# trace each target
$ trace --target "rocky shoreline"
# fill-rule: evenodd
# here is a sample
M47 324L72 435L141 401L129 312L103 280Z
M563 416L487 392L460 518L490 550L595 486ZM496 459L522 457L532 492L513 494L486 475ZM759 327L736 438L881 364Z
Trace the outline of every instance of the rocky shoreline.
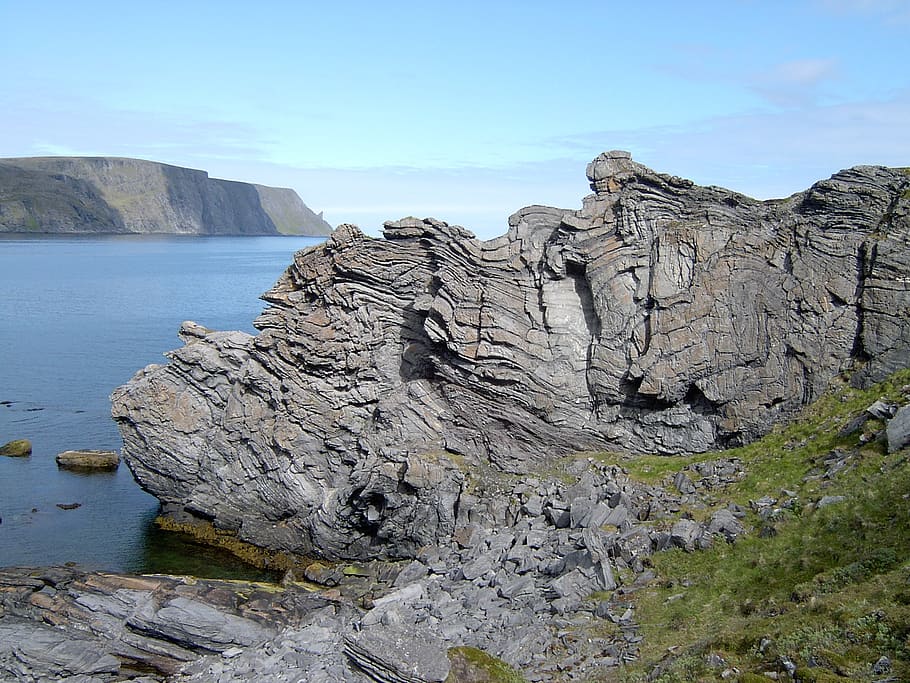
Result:
M127 680L155 682L316 681L451 683L613 680L638 659L641 639L634 597L657 578L652 567L653 554L670 549L694 552L737 541L744 533L772 534L780 515L838 505L844 498L832 495L803 501L795 491L770 491L743 508L731 502L726 490L748 477L746 464L734 457L683 463L655 484L646 484L609 459L621 456L578 454L552 461L550 471L498 479L496 487L464 494L454 534L448 543L421 547L412 561L314 562L288 570L281 584L159 576L129 576L86 571L72 567L0 569L0 680L93 683ZM896 452L910 445L910 406L877 401L842 427L840 436ZM854 466L859 450L834 450L818 460L805 478L833 481ZM903 387L903 402L910 400L910 385Z
M586 680L636 659L639 637L629 596L653 578L648 559L653 552L670 547L698 548L733 540L744 530L737 507L718 507L703 524L679 515L680 510L705 508L718 489L744 475L737 461L715 461L684 469L675 476L672 490L634 483L620 467L582 457L567 460L558 478L516 480L511 489L493 497L488 490L463 503L457 533L449 545L423 548L411 562L369 562L334 566L316 563L300 574L323 585L299 584L290 572L282 586L171 577L137 577L83 572L74 568L0 570L0 673L15 680L114 681L137 676L144 681L298 681L445 681L450 672L452 648L474 648L516 667L528 681ZM501 680L497 678L453 678L449 681Z
M184 323L169 365L147 367L111 397L128 464L141 486L158 497L171 524L199 525L277 555L319 558L289 570L281 586L94 574L73 569L5 570L0 576L0 673L17 680L224 682L258 680L447 683L610 680L639 658L644 643L634 598L650 588L663 550L685 554L729 546L748 533L771 538L778 519L843 503L820 486L806 499L780 483L735 499L727 495L762 462L719 454L661 464L658 479L631 475L639 453L698 454L753 441L835 386L850 401L845 372L861 387L906 366L910 345L910 291L893 285L910 277L910 174L898 169L857 166L786 200L763 202L654 172L613 151L587 167L593 191L579 212L530 206L511 217L509 235L482 244L461 228L431 219L388 222L385 241L369 239L352 226L341 226L325 244L300 253L270 293L255 336ZM827 484L852 468L865 445L902 450L910 439L910 408L882 403L843 426L843 443L793 468Z

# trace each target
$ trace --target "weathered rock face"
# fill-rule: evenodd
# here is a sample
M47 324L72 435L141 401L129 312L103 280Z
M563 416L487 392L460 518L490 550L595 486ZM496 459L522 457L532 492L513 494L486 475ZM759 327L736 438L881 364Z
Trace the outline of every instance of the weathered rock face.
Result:
M206 172L136 159L101 157L38 157L0 160L0 232L71 233L254 234L286 234L326 235L332 227L307 207L293 190L210 178Z
M171 364L146 368L113 395L113 413L124 439L123 455L141 485L158 497L170 513L188 513L237 531L244 540L279 549L341 557L404 556L452 534L466 490L485 469L514 474L545 466L548 458L571 452L606 448L667 453L704 451L752 440L816 396L842 371L859 365L856 381L872 381L907 363L910 356L910 174L877 166L852 168L785 200L764 202L651 171L620 151L600 155L587 169L594 192L577 212L533 205L511 216L508 235L486 242L440 221L409 219L386 224L385 240L369 239L352 226L340 226L325 244L297 254L291 266L264 299L271 305L256 322L259 335L209 331L190 323L181 330L186 346L170 354Z

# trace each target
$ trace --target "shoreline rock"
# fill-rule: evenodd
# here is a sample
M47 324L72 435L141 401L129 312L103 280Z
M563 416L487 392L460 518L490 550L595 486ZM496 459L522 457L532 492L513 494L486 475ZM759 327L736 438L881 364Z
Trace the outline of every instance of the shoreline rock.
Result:
M638 631L627 596L652 579L647 557L671 546L669 527L676 509L704 505L697 494L682 495L669 487L636 484L621 468L579 458L563 463L565 469L552 478L516 482L500 497L478 495L459 515L457 536L450 543L421 549L414 561L336 565L322 588L289 580L280 585L172 577L111 575L72 568L0 569L0 676L26 673L53 677L68 669L78 649L80 662L103 680L120 680L140 668L150 680L183 683L256 680L287 681L438 681L467 682L480 670L521 671L528 681L585 681L638 657ZM743 472L737 462L717 462L690 471L698 491L712 493ZM734 514L710 516L718 543L743 531ZM575 510L566 527L556 524L550 510ZM712 536L712 528L694 522L699 539ZM611 514L616 526L604 524L602 510ZM48 641L47 624L56 627Z
M70 450L59 453L56 457L56 462L59 468L64 469L87 471L97 470L102 471L116 470L120 463L120 455L114 451L88 449L90 450Z
M32 452L32 443L27 439L18 439L16 440L10 441L0 446L0 456L15 457L29 457Z

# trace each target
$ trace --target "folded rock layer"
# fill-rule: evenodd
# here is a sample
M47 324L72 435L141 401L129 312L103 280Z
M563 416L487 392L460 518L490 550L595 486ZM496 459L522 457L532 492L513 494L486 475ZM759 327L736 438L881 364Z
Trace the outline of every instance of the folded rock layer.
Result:
M169 354L170 364L145 368L113 395L113 413L124 439L123 455L140 484L163 502L166 512L206 519L262 547L334 557L410 557L421 547L452 536L462 499L487 472L522 474L569 452L610 449L666 453L699 452L750 442L818 396L835 376L852 369L855 381L867 384L908 363L910 356L910 175L906 170L864 166L845 170L788 199L763 201L651 171L622 152L608 152L588 164L592 190L577 211L531 205L511 216L506 236L481 242L464 229L431 219L386 222L384 239L371 239L352 226L340 226L324 244L302 251L265 298L269 306L256 322L259 335L211 331L189 322L180 331L186 346Z

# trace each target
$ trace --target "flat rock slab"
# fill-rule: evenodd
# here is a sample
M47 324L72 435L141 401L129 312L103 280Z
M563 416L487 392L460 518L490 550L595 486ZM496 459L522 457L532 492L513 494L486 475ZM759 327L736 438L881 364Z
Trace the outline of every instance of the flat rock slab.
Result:
M207 661L206 656L226 661L239 652L267 648L281 631L306 632L309 622L320 617L340 632L354 610L302 589L285 589L253 583L156 576L152 577L91 573L64 566L39 569L0 568L0 680L44 681L59 680L99 681L124 680L144 672L143 682L171 680L188 662ZM260 654L257 665L263 677L248 680L277 680L262 662L268 659Z
M344 642L345 653L375 680L384 683L442 683L449 676L450 666L445 647L422 632L396 627L377 627L347 636Z
M56 460L58 467L66 469L91 470L115 470L119 466L120 460L119 454L115 451L95 450L68 450L57 455Z

